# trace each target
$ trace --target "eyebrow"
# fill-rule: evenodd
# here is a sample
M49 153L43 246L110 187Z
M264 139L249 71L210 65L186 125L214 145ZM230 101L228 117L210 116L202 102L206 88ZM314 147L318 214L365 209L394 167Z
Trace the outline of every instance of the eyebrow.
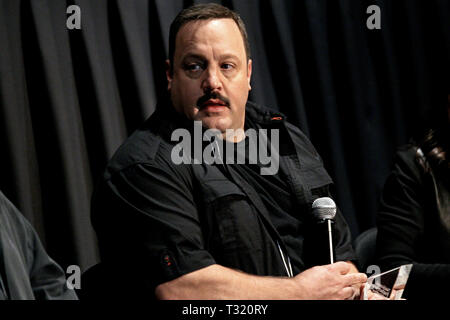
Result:
M190 53L188 54L182 58L182 61L184 61L187 59L193 58L191 59L205 60L204 56L198 54Z
M189 53L181 59L184 61L187 59L192 59L205 60L205 57L202 55L194 53ZM231 58L237 60L239 60L238 56L233 54L224 54L220 56L219 55L219 60L222 60Z
M221 61L222 60L231 58L234 59L239 60L238 56L237 56L233 54L224 54L220 56Z

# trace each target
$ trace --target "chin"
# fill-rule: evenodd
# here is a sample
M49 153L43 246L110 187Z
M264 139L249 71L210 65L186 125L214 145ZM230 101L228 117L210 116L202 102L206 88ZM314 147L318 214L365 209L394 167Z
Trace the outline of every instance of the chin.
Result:
M204 126L210 129L216 129L222 132L226 132L226 129L230 129L232 128L232 124L229 118L219 117L202 117L201 119L197 119L202 121L203 126Z

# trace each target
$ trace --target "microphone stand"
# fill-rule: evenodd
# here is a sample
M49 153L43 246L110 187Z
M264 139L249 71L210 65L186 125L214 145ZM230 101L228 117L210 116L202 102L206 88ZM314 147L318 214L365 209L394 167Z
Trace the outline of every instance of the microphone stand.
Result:
M328 231L329 244L330 258L330 263L332 264L334 263L333 250L332 236L331 221L330 219L327 219Z

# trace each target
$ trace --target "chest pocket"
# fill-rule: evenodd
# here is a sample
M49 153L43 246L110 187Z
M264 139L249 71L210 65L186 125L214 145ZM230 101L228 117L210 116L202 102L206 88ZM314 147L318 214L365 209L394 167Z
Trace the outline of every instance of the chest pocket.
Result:
M240 255L244 252L259 250L261 248L264 238L264 228L259 218L255 208L252 206L247 197L234 183L224 179L225 180L214 180L204 181L202 185L203 193L204 216L203 218L205 225L204 232L206 244L217 260L226 259L231 255Z

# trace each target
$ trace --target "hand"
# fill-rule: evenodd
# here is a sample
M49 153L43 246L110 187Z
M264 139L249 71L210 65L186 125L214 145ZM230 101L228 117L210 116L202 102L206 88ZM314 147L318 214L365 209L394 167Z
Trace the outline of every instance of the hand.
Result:
M343 262L338 262L333 264L313 267L297 275L294 279L300 288L304 299L333 300L352 299L358 295L360 286L367 281L367 276L362 273L349 273L351 267L349 263Z
M391 290L391 292L389 298L386 297L380 294L369 289L368 291L367 289L367 300L395 300L395 297L397 293L397 291L395 288ZM361 287L360 296L360 300L362 300L364 299L363 295L364 287L368 284L363 284ZM399 290L404 288L396 288L399 289ZM405 300L403 298L399 300Z

